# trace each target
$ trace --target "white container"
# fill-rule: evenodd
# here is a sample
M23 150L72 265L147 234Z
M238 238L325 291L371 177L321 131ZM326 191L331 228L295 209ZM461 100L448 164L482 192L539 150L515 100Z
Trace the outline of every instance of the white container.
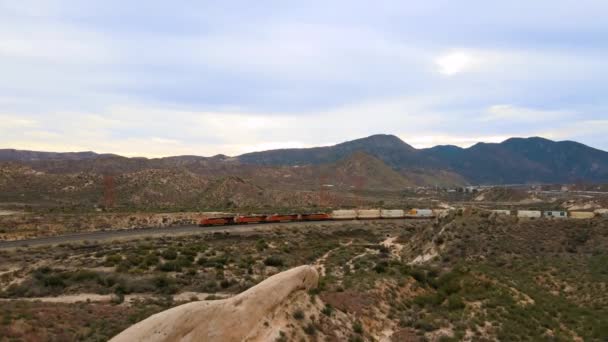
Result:
M406 215L405 214L404 210L398 209L382 209L381 212L381 217L384 218L402 218Z
M608 217L608 209L603 208L601 209L597 209L593 212L598 216Z
M360 219L376 219L381 217L380 210L378 209L361 209L357 210L357 218Z
M357 218L357 212L354 210L334 210L331 215L332 219L341 220L353 220Z
M495 213L499 215L511 215L511 211L509 210L491 210L492 213Z
M539 218L542 216L542 212L541 211L525 210L518 210L517 212L517 216L521 218Z
M578 219L590 219L595 217L595 213L593 212L574 211L570 211L569 213L571 218Z
M410 209L406 214L406 216L411 217L433 217L433 211L430 209Z
M567 212L563 211L546 211L542 214L547 218L567 218L568 216Z
M449 209L432 209L433 215L436 217L444 217L448 215L450 211Z

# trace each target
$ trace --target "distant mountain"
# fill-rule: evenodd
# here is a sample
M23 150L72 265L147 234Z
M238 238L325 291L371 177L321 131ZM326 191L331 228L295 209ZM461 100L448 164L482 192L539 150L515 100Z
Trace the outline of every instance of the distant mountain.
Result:
M52 152L43 152L22 150L10 149L0 149L0 161L29 161L52 160L79 160L94 159L103 156L113 156L110 154L99 154L90 151L84 152L68 152L64 153Z
M262 183L301 184L311 185L321 172L326 173L336 172L351 177L358 172L364 172L367 178L383 174L388 181L377 183L383 187L393 184L398 187L406 185L445 185L470 183L479 184L600 182L608 182L608 153L576 142L568 141L557 142L538 137L526 138L512 138L500 143L479 143L466 149L449 145L417 150L395 136L380 134L331 146L297 149L283 149L249 153L234 157L219 155L213 157L183 156L150 159L144 158L127 158L115 155L90 152L63 153L10 150L0 150L0 162L21 162L37 170L53 173L68 173L83 172L120 174L153 169L183 168L194 173L207 176L243 176L258 180ZM308 166L298 170L289 168L294 166ZM324 165L334 165L323 168L316 168Z
M576 142L568 141L557 142L537 137L530 138L512 138L500 143L479 143L469 148L465 149L452 146L440 146L420 151L426 156L441 163L444 168L454 171L473 183L499 184L514 183L569 183L582 181L591 182L608 182L608 153Z
M608 153L582 144L570 141L557 142L542 138L512 138L500 143L479 143L469 148L462 148L454 146L438 146L427 149L416 149L392 135L374 135L369 137L343 143L333 146L302 149L287 149L250 153L237 157L242 163L273 165L315 164L334 162L355 151L363 151L378 158L404 174L436 174L440 171L448 172L450 179L456 179L455 175L460 175L470 183L483 184L576 182L580 181L595 182L608 182Z
M373 135L368 137L346 142L332 146L296 149L282 149L249 153L238 156L238 160L243 163L263 165L296 165L321 164L335 162L351 155L355 152L363 152L376 157L382 160L389 165L394 166L401 165L411 158L416 154L416 149L402 141L398 137L391 135Z

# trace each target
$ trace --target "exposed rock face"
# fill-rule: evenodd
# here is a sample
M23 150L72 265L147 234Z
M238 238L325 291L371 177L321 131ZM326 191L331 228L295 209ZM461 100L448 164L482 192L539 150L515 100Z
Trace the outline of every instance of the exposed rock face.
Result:
M266 317L272 319L274 312L293 295L317 286L319 276L316 270L311 266L301 266L275 275L246 291L232 298L223 300L193 302L170 309L152 316L132 326L113 338L111 342L158 341L251 341L264 340L267 336L261 332Z

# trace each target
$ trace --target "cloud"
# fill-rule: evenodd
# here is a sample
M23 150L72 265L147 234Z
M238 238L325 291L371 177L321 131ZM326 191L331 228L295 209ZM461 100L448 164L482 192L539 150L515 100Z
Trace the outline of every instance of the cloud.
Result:
M602 123L608 104L605 93L608 80L607 47L608 22L603 17L608 5L600 0L576 7L569 1L514 1L495 4L477 0L460 3L441 0L408 4L387 0L371 5L362 1L308 2L304 5L274 1L260 8L243 2L185 2L178 6L152 0L143 12L140 5L112 0L97 2L21 0L17 2L0 2L0 107L0 144L17 148L88 149L132 155L237 154L258 149L323 145L378 133L392 133L417 146L448 143L465 146L482 139L492 141L502 137L550 134L608 148L607 129ZM594 125L592 132L584 125Z
M502 104L500 105L493 105L488 108L485 115L479 119L486 122L499 121L512 123L519 122L524 122L528 123L535 122L546 122L552 120L561 120L575 115L577 113L565 110L545 110L528 108Z
M16 129L30 127L34 127L38 124L36 121L28 118L24 118L10 115L0 115L0 130Z

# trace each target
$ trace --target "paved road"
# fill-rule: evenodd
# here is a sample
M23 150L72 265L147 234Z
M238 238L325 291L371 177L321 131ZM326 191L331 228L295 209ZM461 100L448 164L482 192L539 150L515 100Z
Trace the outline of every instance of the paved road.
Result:
M195 234L203 232L208 233L230 231L250 231L256 228L263 227L291 226L298 225L316 225L323 224L328 225L343 224L347 222L357 222L355 221L315 221L311 222L296 222L265 224L231 225L233 226L201 227L193 225L163 228L144 228L117 230L95 231L69 234L47 237L10 241L0 241L0 249L7 249L32 246L44 246L87 241L97 241L121 239L131 239L151 236L174 235L182 235Z

